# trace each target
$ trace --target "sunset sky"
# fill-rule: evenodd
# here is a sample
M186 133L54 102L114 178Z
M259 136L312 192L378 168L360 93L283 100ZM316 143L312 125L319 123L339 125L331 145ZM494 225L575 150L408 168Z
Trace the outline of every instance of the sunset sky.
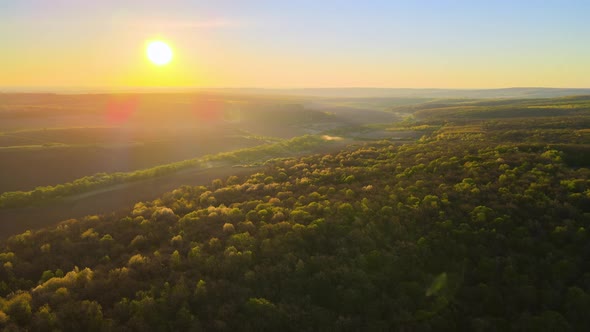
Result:
M590 87L590 1L548 0L480 0L345 1L317 0L307 1L257 0L211 1L118 1L30 0L0 1L0 87L55 87L111 88L134 87L254 87L277 88L319 87L493 88L521 86ZM167 66L156 66L147 60L145 52L146 42L155 39L163 40L173 48L174 58Z

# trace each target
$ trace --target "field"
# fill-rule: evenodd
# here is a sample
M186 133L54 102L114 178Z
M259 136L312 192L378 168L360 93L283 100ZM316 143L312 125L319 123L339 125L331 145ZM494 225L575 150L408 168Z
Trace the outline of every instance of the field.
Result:
M127 131L116 129L76 129L74 130L63 130L62 134L68 139L56 140L52 137L51 142L75 141L80 132L84 132L85 136L72 145L40 146L11 146L11 148L0 148L0 157L3 161L0 167L0 172L5 175L0 178L0 191L30 190L40 186L53 185L68 182L89 175L102 172L110 173L131 171L219 152L254 146L266 141L225 133L221 130L217 132L202 130L191 133L170 135L166 137L158 135L157 140L138 133L131 134ZM6 176L18 171L19 177ZM95 139L95 143L77 143ZM105 136L112 142L100 141ZM210 139L214 134L216 139Z
M202 95L56 95L0 94L0 167L0 192L34 189L39 186L54 185L97 173L126 172L210 154L248 147L349 125L381 120L391 121L396 117L392 114L368 109L363 117L352 117L349 111L333 112L303 109L296 99L291 98ZM18 170L19 177L10 176Z

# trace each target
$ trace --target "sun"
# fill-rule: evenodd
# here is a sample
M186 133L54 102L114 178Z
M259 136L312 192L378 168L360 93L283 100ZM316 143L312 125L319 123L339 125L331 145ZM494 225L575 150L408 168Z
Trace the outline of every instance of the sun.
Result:
M160 66L168 64L173 58L173 54L172 50L165 42L161 41L152 41L147 44L146 52L148 59L154 64Z

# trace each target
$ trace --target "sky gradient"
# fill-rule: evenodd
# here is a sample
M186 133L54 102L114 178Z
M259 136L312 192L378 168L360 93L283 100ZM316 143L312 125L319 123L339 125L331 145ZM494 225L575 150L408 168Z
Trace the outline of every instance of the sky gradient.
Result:
M141 87L249 87L272 88L338 87L447 88L495 88L527 86L590 88L590 19L590 1L548 0L487 0L338 1L326 0L283 1L279 0L151 1L0 0L0 87L110 88ZM167 66L155 66L147 61L144 50L147 40L163 39L174 49L174 60Z

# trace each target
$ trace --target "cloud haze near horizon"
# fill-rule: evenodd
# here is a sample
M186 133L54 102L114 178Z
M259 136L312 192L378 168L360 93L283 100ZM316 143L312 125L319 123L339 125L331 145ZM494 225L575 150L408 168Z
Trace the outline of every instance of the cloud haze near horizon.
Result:
M0 87L29 87L38 86L61 87L257 87L274 88L366 86L379 87L493 88L517 86L590 87L590 43L585 42L590 23L584 15L590 11L590 3L582 1L465 1L317 1L117 1L85 2L66 0L43 1L25 0L0 4L0 38L3 42L0 60ZM165 68L155 68L146 62L143 50L145 41L156 38L167 40L175 50L175 61Z

